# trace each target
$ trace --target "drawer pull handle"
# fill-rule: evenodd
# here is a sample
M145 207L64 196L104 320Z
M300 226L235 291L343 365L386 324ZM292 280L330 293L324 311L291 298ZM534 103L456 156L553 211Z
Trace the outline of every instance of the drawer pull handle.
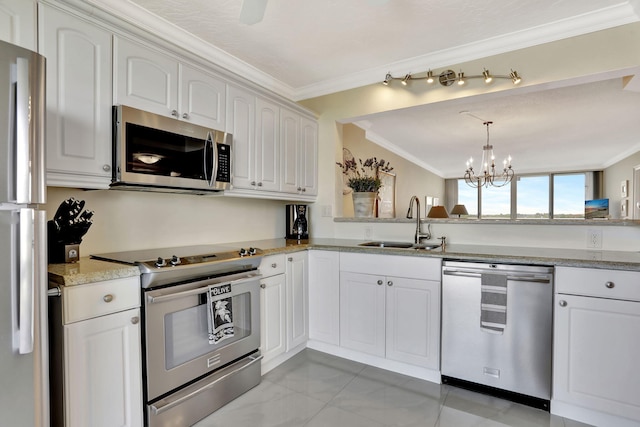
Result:
M106 303L108 303L112 302L114 298L112 294L108 294L103 297L103 301Z
M134 324L134 325L139 323L139 317L137 316L131 318L131 323Z
M567 306L567 302L565 300L561 300L560 299L559 304L561 307L565 307Z
M614 282L609 281L605 283L605 286L610 289L614 288L615 286Z
M272 268L276 268L277 266L277 264L276 263L272 263L271 266Z

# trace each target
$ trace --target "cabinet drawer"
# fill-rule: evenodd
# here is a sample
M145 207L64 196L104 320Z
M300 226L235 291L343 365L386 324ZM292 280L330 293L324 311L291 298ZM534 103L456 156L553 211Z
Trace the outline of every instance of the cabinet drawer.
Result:
M140 284L139 277L132 277L117 279L72 287L63 287L63 301L64 323L67 324L129 309L139 307L140 305Z
M357 273L372 274L439 281L441 280L441 258L417 257L375 254L344 253L340 253L340 271L347 271Z
M285 273L285 254L276 254L274 255L270 255L263 257L259 269L263 277L268 277L276 275Z
M582 268L556 267L556 292L561 293L634 301L640 301L640 272Z

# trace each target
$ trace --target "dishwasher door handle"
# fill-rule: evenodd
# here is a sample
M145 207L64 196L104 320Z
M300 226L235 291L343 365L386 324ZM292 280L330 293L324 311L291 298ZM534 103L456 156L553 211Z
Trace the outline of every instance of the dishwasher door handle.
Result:
M539 283L551 283L551 278L547 276L525 275L511 275L507 274L506 276L508 281L530 282ZM464 277L481 278L481 272L475 272L455 270L444 270L443 275L455 276ZM490 274L500 274L492 270L488 270L487 273Z

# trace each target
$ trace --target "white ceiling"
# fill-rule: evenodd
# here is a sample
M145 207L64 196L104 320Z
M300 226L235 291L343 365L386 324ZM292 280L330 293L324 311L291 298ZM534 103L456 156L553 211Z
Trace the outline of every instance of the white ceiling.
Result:
M294 100L303 99L379 82L389 70L395 76L445 68L449 65L616 26L640 20L640 0L486 0L479 2L464 0L329 0L320 1L269 0L262 21L253 25L239 23L242 0L83 0L128 18L140 25L157 31L172 26L197 37L199 42L212 48L209 52L214 61ZM468 156L478 158L487 137L481 119L494 121L489 133L498 159L511 153L516 173L602 168L640 148L640 121L636 119L640 106L640 92L623 90L622 79L618 78L543 91L516 90L419 107L362 118L358 125L369 129L369 137L444 177L460 176ZM517 70L525 80L527 70ZM506 73L510 70L491 70L497 73Z

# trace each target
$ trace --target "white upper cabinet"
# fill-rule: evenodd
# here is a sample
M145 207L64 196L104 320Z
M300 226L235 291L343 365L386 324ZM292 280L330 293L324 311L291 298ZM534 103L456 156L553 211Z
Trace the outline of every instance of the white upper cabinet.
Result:
M256 98L256 129L255 133L256 155L256 167L255 182L254 186L261 190L270 191L280 191L280 158L279 153L280 141L279 137L280 133L279 124L279 109L278 105L262 98Z
M114 40L114 103L126 105L143 110L166 116L179 117L177 101L178 97L178 78L179 68L177 59L127 39L116 36Z
M233 133L233 179L232 183L234 188L243 189L249 189L253 188L252 182L255 182L256 146L254 137L255 133L255 95L243 89L229 85L227 93L227 102L226 125L227 132Z
M281 125L282 191L305 196L317 196L317 123L289 109L281 108Z
M225 130L226 82L218 77L192 66L182 63L175 57L124 38L114 37L114 103L126 105L165 116L169 116L219 130Z
M226 83L220 79L193 67L184 64L180 64L180 80L179 103L180 118L209 128L213 128L219 130L225 130L226 92Z
M108 188L111 180L111 110L111 33L97 26L93 23L44 4L39 5L39 52L47 58L46 102L47 106L47 184L51 186L64 186L80 188Z
M0 0L0 40L8 42L31 50L36 52L36 2L29 0Z

